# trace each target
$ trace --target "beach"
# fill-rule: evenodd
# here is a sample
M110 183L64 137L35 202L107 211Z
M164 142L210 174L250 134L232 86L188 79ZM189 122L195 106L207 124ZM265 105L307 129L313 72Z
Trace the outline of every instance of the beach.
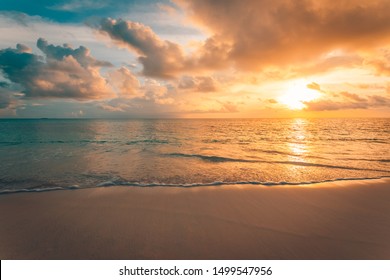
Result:
M102 187L86 189L6 194L0 195L0 259L7 259L390 259L390 178L383 179L339 181L293 186L230 185L186 188L182 187L134 187L124 186Z

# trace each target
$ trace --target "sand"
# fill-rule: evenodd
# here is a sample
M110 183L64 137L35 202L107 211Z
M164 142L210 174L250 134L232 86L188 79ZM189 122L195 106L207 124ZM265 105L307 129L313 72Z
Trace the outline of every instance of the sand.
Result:
M390 179L347 181L298 186L280 186L266 187L254 185L183 188L162 188L115 187L33 193L19 193L0 196L0 259L7 259L390 259Z

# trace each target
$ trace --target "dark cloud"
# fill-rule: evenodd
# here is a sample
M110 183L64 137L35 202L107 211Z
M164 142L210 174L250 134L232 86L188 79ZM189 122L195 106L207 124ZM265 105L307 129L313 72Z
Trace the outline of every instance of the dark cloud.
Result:
M69 45L59 46L49 45L45 39L39 39L36 46L44 53L44 57L31 53L31 49L24 45L18 44L15 49L9 48L0 50L0 69L5 78L9 80L15 87L19 86L27 98L47 98L51 97L60 98L71 98L81 100L97 99L111 97L113 93L106 80L101 76L99 71L101 66L109 66L110 64L106 62L96 60L90 54L88 49L84 47L73 49Z
M0 88L0 110L3 109L9 108L12 104L11 94L4 89L2 88Z
M0 69L5 77L14 84L18 85L22 85L28 83L25 79L25 77L31 77L35 75L40 67L43 65L42 58L41 56L35 55L30 52L31 51L28 47L21 44L17 44L16 49L9 48L0 50ZM2 87L8 87L11 85L3 84Z
M92 67L109 67L113 64L105 61L101 61L97 60L90 55L90 51L86 47L82 46L74 50L69 44L65 44L62 46L57 46L50 44L43 38L39 38L37 42L37 46L46 56L46 60L55 60L59 61L63 60L67 57L72 56L81 66L85 68Z
M116 20L111 18L107 18L102 20L96 28L101 32L109 36L116 42L133 50L139 55L138 59L143 64L143 73L148 76L169 78L174 76L185 68L185 62L184 53L182 49L179 45L169 41L160 39L149 27L137 22L127 21L120 19Z
M22 44L17 44L16 46L16 50L20 53L32 53L32 49L27 46L26 46Z
M8 88L8 84L1 82L0 83L0 111L3 110L14 110L20 105L20 101L18 97L18 93L15 92L9 89Z

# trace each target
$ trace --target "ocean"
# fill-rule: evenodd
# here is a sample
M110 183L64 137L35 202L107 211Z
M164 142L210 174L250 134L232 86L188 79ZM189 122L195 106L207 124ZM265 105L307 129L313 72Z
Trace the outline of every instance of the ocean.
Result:
M132 120L46 119L1 119L0 124L0 193L5 193L114 186L143 187L163 186L168 187L218 186L226 184L273 185L292 185L328 181L390 177L390 119L154 119Z

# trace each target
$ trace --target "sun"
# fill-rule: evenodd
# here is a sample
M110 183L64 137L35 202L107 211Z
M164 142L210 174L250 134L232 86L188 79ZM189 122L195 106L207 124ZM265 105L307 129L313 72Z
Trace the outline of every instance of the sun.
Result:
M292 82L288 84L286 92L281 96L279 97L278 101L282 104L286 105L289 109L296 110L300 110L305 108L307 106L303 103L306 102L311 101L320 97L321 95L320 91L312 88L308 88L308 82L304 80L298 80Z

